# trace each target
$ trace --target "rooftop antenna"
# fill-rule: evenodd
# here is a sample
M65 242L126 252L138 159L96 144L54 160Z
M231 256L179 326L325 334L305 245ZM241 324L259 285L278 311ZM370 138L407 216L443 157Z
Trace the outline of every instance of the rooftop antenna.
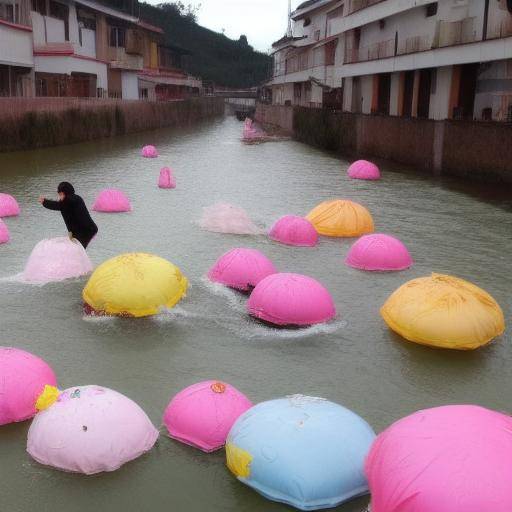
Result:
M288 20L287 37L291 38L293 36L292 25L292 20L291 15L292 13L291 0L288 0Z

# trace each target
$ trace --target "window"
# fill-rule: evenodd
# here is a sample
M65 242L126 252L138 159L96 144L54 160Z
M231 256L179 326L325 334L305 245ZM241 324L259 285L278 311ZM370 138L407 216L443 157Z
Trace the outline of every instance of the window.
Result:
M320 40L320 36L321 32L320 30L316 30L314 34L314 37L316 41L319 41Z
M96 29L96 19L94 14L82 10L78 10L77 14L77 18L80 28L87 29L95 31Z
M42 15L47 15L47 4L46 0L32 0L32 11L34 11Z
M311 25L311 19L309 18L305 18L303 24L304 27L307 27Z
M47 80L45 79L37 79L36 82L36 96L43 97L49 96L48 95L48 87Z
M126 33L125 28L121 27L116 27L110 26L110 47L120 47L125 48L125 37Z
M69 42L69 10L68 6L62 4L54 1L50 1L50 16L57 19L64 21L65 36L65 40Z
M434 2L436 3L432 3L426 6L426 17L431 17L437 15L438 9L438 2Z
M146 88L141 88L139 91L139 99L142 99L147 100L148 98L148 89Z

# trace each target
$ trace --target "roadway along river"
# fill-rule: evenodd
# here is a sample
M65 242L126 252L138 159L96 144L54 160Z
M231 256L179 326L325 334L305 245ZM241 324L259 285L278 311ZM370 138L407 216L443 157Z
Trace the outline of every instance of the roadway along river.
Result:
M177 264L193 283L188 296L173 313L152 319L84 319L80 294L86 279L38 287L0 281L0 344L24 348L45 358L56 370L61 388L95 383L120 391L139 403L158 427L168 399L187 385L210 378L227 381L246 393L254 402L299 393L325 397L355 410L379 431L398 419L418 409L450 403L473 403L512 412L512 352L510 331L492 345L472 353L437 351L407 343L389 332L378 310L390 293L407 280L436 271L469 279L490 292L504 309L507 322L511 323L512 260L511 255L512 201L498 190L427 177L384 165L384 179L377 183L350 181L345 174L348 162L292 141L245 147L240 141L242 125L233 118L222 118L184 129L167 130L57 148L1 155L0 190L17 196L23 212L19 218L7 219L13 242L0 247L0 278L20 273L33 246L42 238L64 235L65 229L59 214L42 209L36 200L41 193L51 197L60 181L69 179L90 206L99 188L120 187L132 198L133 213L116 215L94 214L101 232L90 246L90 256L96 265L110 257L128 251L148 251L162 256ZM267 501L234 479L225 467L223 451L208 456L162 436L153 452L113 473L90 478L53 471L32 461L24 450L29 423L0 427L0 509L11 512L169 511L220 512L285 511L287 507ZM305 214L318 203L334 196L359 201L371 210L378 230L399 236L408 246L417 262L410 271L388 274L363 273L346 267L343 261L352 240L323 239L316 249L294 249L271 242L265 236L245 237L204 232L195 224L205 207L221 200L244 207L258 224L268 227L284 213ZM303 331L275 330L252 321L244 312L244 298L235 294L217 292L202 279L217 257L237 245L261 249L283 270L308 274L324 283L332 291L339 313L335 323ZM179 187L174 191L159 190L155 184L162 165L174 167ZM156 144L162 156L157 160L144 160L138 155L143 144ZM361 511L368 501L361 499L338 509L345 512Z

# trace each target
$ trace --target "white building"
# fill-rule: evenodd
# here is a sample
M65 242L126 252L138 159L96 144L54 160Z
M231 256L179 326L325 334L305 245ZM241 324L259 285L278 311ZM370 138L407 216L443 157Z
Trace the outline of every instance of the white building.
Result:
M294 23L293 38L285 38L276 44L274 76L271 82L274 103L319 106L331 106L350 112L372 113L440 119L452 118L508 120L512 117L512 2L507 0L384 0L311 0L302 4L292 16ZM333 58L329 45L335 45L335 54ZM318 48L325 48L324 56Z
M32 30L29 17L29 0L0 0L0 96L34 96L33 77L34 62L32 50Z

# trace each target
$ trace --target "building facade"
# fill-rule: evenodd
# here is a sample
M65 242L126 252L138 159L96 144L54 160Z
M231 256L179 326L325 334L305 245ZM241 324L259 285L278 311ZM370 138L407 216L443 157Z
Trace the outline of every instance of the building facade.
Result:
M118 0L105 2L89 0L0 0L0 96L96 97L101 98L164 100L184 97L190 92L192 84L199 92L202 82L189 76L178 68L176 59L171 69L167 69L167 49L162 45L163 29L147 24L138 18L138 0ZM179 89L179 94L168 90L173 87Z
M274 44L274 75L270 83L274 103L331 107L348 112L441 119L467 119L512 121L512 2L508 0L381 0L311 0L302 4L292 15L293 35Z

